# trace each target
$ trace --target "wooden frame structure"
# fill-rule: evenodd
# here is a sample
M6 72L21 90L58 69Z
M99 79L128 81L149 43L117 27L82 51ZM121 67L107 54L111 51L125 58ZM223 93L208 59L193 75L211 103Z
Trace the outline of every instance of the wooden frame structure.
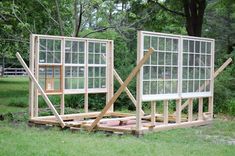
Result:
M214 40L212 39L158 33L142 31L138 31L137 64L124 82L115 70L113 64L113 41L83 38L65 37L59 36L39 35L31 34L30 59L29 69L18 52L17 57L28 74L30 78L29 97L30 123L38 124L53 125L59 125L62 127L68 127L74 130L84 129L89 131L98 130L115 132L130 133L140 135L147 132L166 130L176 128L204 125L210 123L213 117L213 79L233 60L229 59L213 74L214 64L213 66L214 56ZM210 79L202 82L192 93L182 97L182 90L183 47L183 39L188 39L194 42L194 50L196 47L196 41L202 41L211 42L210 53ZM166 51L167 46L166 42L169 38L172 42L170 48L175 48L173 44L176 38L177 49L171 55L171 63L174 55L177 55L177 85L174 95L166 92L156 92L148 98L143 96L144 91L143 86L145 67L154 59L154 55L157 53L157 60L161 59L165 61L167 56L160 57L158 53ZM64 114L64 98L65 94L84 94L84 107L85 113L71 114ZM136 114L114 112L113 107L115 101L124 90L133 103L136 107ZM106 93L106 104L101 112L88 112L88 93ZM95 74L95 69L89 71L90 67L99 67L99 66L105 67L105 88L89 88L90 80L94 81L95 77L89 77L91 71ZM54 116L38 116L38 96L42 96L51 110ZM61 111L59 114L49 99L47 95L60 95L61 99L60 107ZM165 43L163 43L166 49L160 50L161 43L157 40L157 45L152 44L152 40L148 45L145 45L145 36L152 38L157 38L164 37ZM135 76L137 76L137 98L133 96L127 87L128 85ZM142 108L142 102L150 102L151 114L145 114ZM113 77L115 77L121 86L114 95L113 91ZM43 79L45 79L44 84L41 82L40 67L49 67L48 74L46 69ZM75 88L70 89L67 84L69 79L75 79ZM193 106L197 98L198 111L197 115L193 113ZM170 114L169 109L169 105L175 105L175 113ZM52 78L59 79L59 89L54 89L56 85ZM163 113L157 113L158 109L156 105L163 105ZM199 93L210 83L210 89L205 93ZM166 68L163 63L164 71L164 79L159 80L164 82L168 81L165 72ZM188 106L187 116L182 115L182 110ZM208 101L208 110L204 110L205 101ZM81 89L79 80L83 78ZM51 53L53 57L47 56L47 53ZM73 51L73 43L77 50ZM70 54L70 62L66 60ZM80 67L82 67L82 76L80 74ZM196 53L192 58L196 59ZM204 54L198 57L202 59ZM80 63L80 55L83 56ZM99 64L93 64L98 60ZM45 40L46 44L40 41ZM51 45L47 43L53 41ZM69 86L73 86L72 81ZM45 83L49 83L49 88ZM49 76L49 82L46 81ZM202 42L198 45L201 47ZM71 55L76 56L75 59ZM76 71L77 75L72 71ZM44 58L46 60L39 60ZM103 83L99 81L99 84ZM81 44L82 48L79 47Z

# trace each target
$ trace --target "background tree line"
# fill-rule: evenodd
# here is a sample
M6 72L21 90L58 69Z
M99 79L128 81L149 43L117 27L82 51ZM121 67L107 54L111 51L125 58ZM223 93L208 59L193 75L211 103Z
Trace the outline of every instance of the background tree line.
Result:
M20 0L1 0L0 5L0 64L7 67L16 67L20 65L15 59L15 54L17 50L23 55L24 59L28 61L29 45L29 36L31 33L83 37L91 37L109 39L114 40L115 46L115 68L124 80L136 64L136 30L144 30L196 36L215 38L216 42L216 46L215 67L219 67L229 56L234 58L235 52L235 0L32 0L28 1ZM215 81L215 111L235 113L235 66L233 62ZM124 107L132 109L134 108L127 96L123 93L118 100L116 106L120 108ZM75 107L82 104L83 97L77 96L70 96L66 98L67 103ZM95 95L90 102L97 106L97 103L101 103L103 96ZM130 90L135 94L135 80L129 86ZM115 90L119 85L115 82Z

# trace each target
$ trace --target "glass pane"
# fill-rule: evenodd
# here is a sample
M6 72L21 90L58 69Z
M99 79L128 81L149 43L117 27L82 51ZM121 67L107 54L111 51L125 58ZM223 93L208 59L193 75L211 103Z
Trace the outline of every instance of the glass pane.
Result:
M152 48L154 48L156 51L158 48L158 38L156 37L151 37L152 40L151 41L152 46L151 44Z
M77 41L73 41L72 44L72 52L78 52L78 42Z
M89 52L93 53L94 51L94 43L90 42L89 41L88 52Z
M80 54L82 51L84 54L84 44L86 43L82 42L79 42L79 50Z
M79 62L77 63L82 64L84 64L84 58L85 60L84 55L84 53L79 53Z
M173 47L172 43L172 39L168 38L166 38L166 51L171 51L172 49L172 45Z
M102 43L101 46L101 53L106 53L106 44Z
M47 52L47 61L45 62L49 63L53 63L53 54L55 53L51 52Z
M69 78L65 78L65 89L71 89L71 79Z
M54 55L55 55L54 59L54 63L61 63L61 53L59 52L55 52Z
M173 51L178 51L178 39L173 39Z
M46 52L40 51L39 56L39 63L46 63Z
M93 78L89 78L88 81L88 88L93 88Z
M72 53L72 62L73 64L77 64L78 62L78 53Z
M95 43L95 53L100 53L100 43Z
M159 50L163 50L164 52L165 48L165 38L160 37L159 40Z
M144 80L146 80L150 79L150 67L148 66L144 66L143 69L143 76Z
M106 87L105 83L106 85L106 79L105 78L101 78L101 88L105 88Z
M157 94L157 81L152 81L151 84L151 94Z
M39 49L45 51L46 49L46 39L40 39L40 43L39 47L40 45Z
M153 67L151 67L151 79L157 79L157 67L155 66Z
M188 44L188 40L183 40L183 52L188 52L189 51Z
M65 63L71 63L71 53L65 53Z
M152 65L156 65L157 63L157 52L153 52L151 56L151 63Z
M61 41L60 40L56 40L54 41L55 47L54 46L55 49L54 50L58 52L61 52Z
M144 48L145 50L150 48L150 37L148 36L144 36Z
M149 88L150 82L148 81L144 81L143 84L143 94L149 94Z
M211 54L211 43L209 42L207 42L207 53L210 54Z

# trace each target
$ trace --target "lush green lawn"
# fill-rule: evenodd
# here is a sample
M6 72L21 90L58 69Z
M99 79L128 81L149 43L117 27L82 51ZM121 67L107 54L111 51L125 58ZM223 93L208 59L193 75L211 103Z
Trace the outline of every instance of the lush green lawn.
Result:
M27 110L28 96L28 78L26 77L9 77L7 78L0 78L0 114L2 113L15 112Z
M193 155L220 156L222 155L235 156L235 121L224 121L217 119L215 121L212 125L202 127L183 129L172 130L163 132L147 134L142 137L138 138L128 135L119 136L115 135L107 136L102 133L95 133L88 134L85 132L78 132L72 133L71 131L67 130L62 131L56 128L52 128L48 129L28 127L24 119L18 122L18 116L12 116L14 117L13 121L11 120L0 121L0 156L11 155L21 155L25 156L40 155L98 155L106 156L119 155L130 155L141 156L158 155L162 156L169 155L181 156L186 155ZM0 114L11 112L17 112L26 111L28 107L21 107L27 105L28 87L28 78L0 78Z
M30 128L24 124L20 124L19 126L6 124L0 122L0 155L20 155L25 156L40 155L56 155L54 156L63 155L92 155L113 156L111 155L146 156L153 155L166 156L170 155L181 156L193 155L198 156L234 156L235 152L235 122L229 122L215 121L213 125L208 126L193 128L172 130L163 132L148 134L140 138L137 138L133 136L118 136L114 135L108 136L102 133L95 133L88 134L85 132L77 132L73 133L67 130L63 131L54 128L47 130L40 128Z

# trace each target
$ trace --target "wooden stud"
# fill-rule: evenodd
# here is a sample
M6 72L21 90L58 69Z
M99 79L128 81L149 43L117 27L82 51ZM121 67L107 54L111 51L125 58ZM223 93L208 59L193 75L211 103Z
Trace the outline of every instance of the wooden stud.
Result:
M202 114L203 116L203 98L199 98L198 105L198 120L202 120L203 118Z
M191 98L189 99L188 112L188 121L191 122L192 122L193 118L193 99Z
M154 126L155 126L155 121L156 117L155 119L156 107L156 101L151 101L151 125Z
M168 100L164 100L163 102L164 106L164 114L163 112L164 116L164 124L168 124Z
M208 100L208 111L210 114L210 118L213 119L213 97L209 97Z
M45 93L32 73L29 69L24 61L18 52L17 51L16 56L20 62L21 64L24 68L31 79L31 81L32 79L37 88L41 93L41 94L48 106L52 111L52 112L60 123L60 124L62 128L65 127L65 124L62 119L59 115L55 108Z
M113 48L113 41L109 41L111 42L108 42L108 47L109 51L107 53L107 70L108 78L106 82L109 82L105 85L107 85L107 89L108 91L106 97L106 104L107 104L109 100L113 97L113 93L114 89L113 82L114 81L113 78L113 68L114 70L113 59L114 55L113 54L114 49ZM109 109L110 112L113 112L114 111L114 107L112 104L111 107Z
M176 123L179 123L177 124L181 123L181 101L182 103L181 99L177 99L179 100L176 100Z
M30 119L34 117L34 86L33 82L29 77L29 113ZM31 34L30 37L30 52L29 56L30 54L29 58L30 56L29 67L31 72L34 73L34 51L35 47L34 49L35 43L34 44L35 38L33 34Z
M38 62L39 58L39 37L34 38L36 39L35 42L35 63L34 61L35 65L35 70L34 74L35 73L34 75L36 80L38 81L39 75L39 66ZM38 115L38 91L37 87L34 87L34 116L37 117Z
M60 114L63 115L64 115L64 94L61 94L60 97L61 101L60 102Z
M89 131L92 131L93 129L105 114L110 108L116 100L120 95L125 88L131 81L139 71L142 66L147 60L153 52L153 50L154 49L150 48L143 58L140 61L137 65L132 71L124 82L120 87L116 93L114 95L109 101L101 112L92 124L90 128L89 127Z

